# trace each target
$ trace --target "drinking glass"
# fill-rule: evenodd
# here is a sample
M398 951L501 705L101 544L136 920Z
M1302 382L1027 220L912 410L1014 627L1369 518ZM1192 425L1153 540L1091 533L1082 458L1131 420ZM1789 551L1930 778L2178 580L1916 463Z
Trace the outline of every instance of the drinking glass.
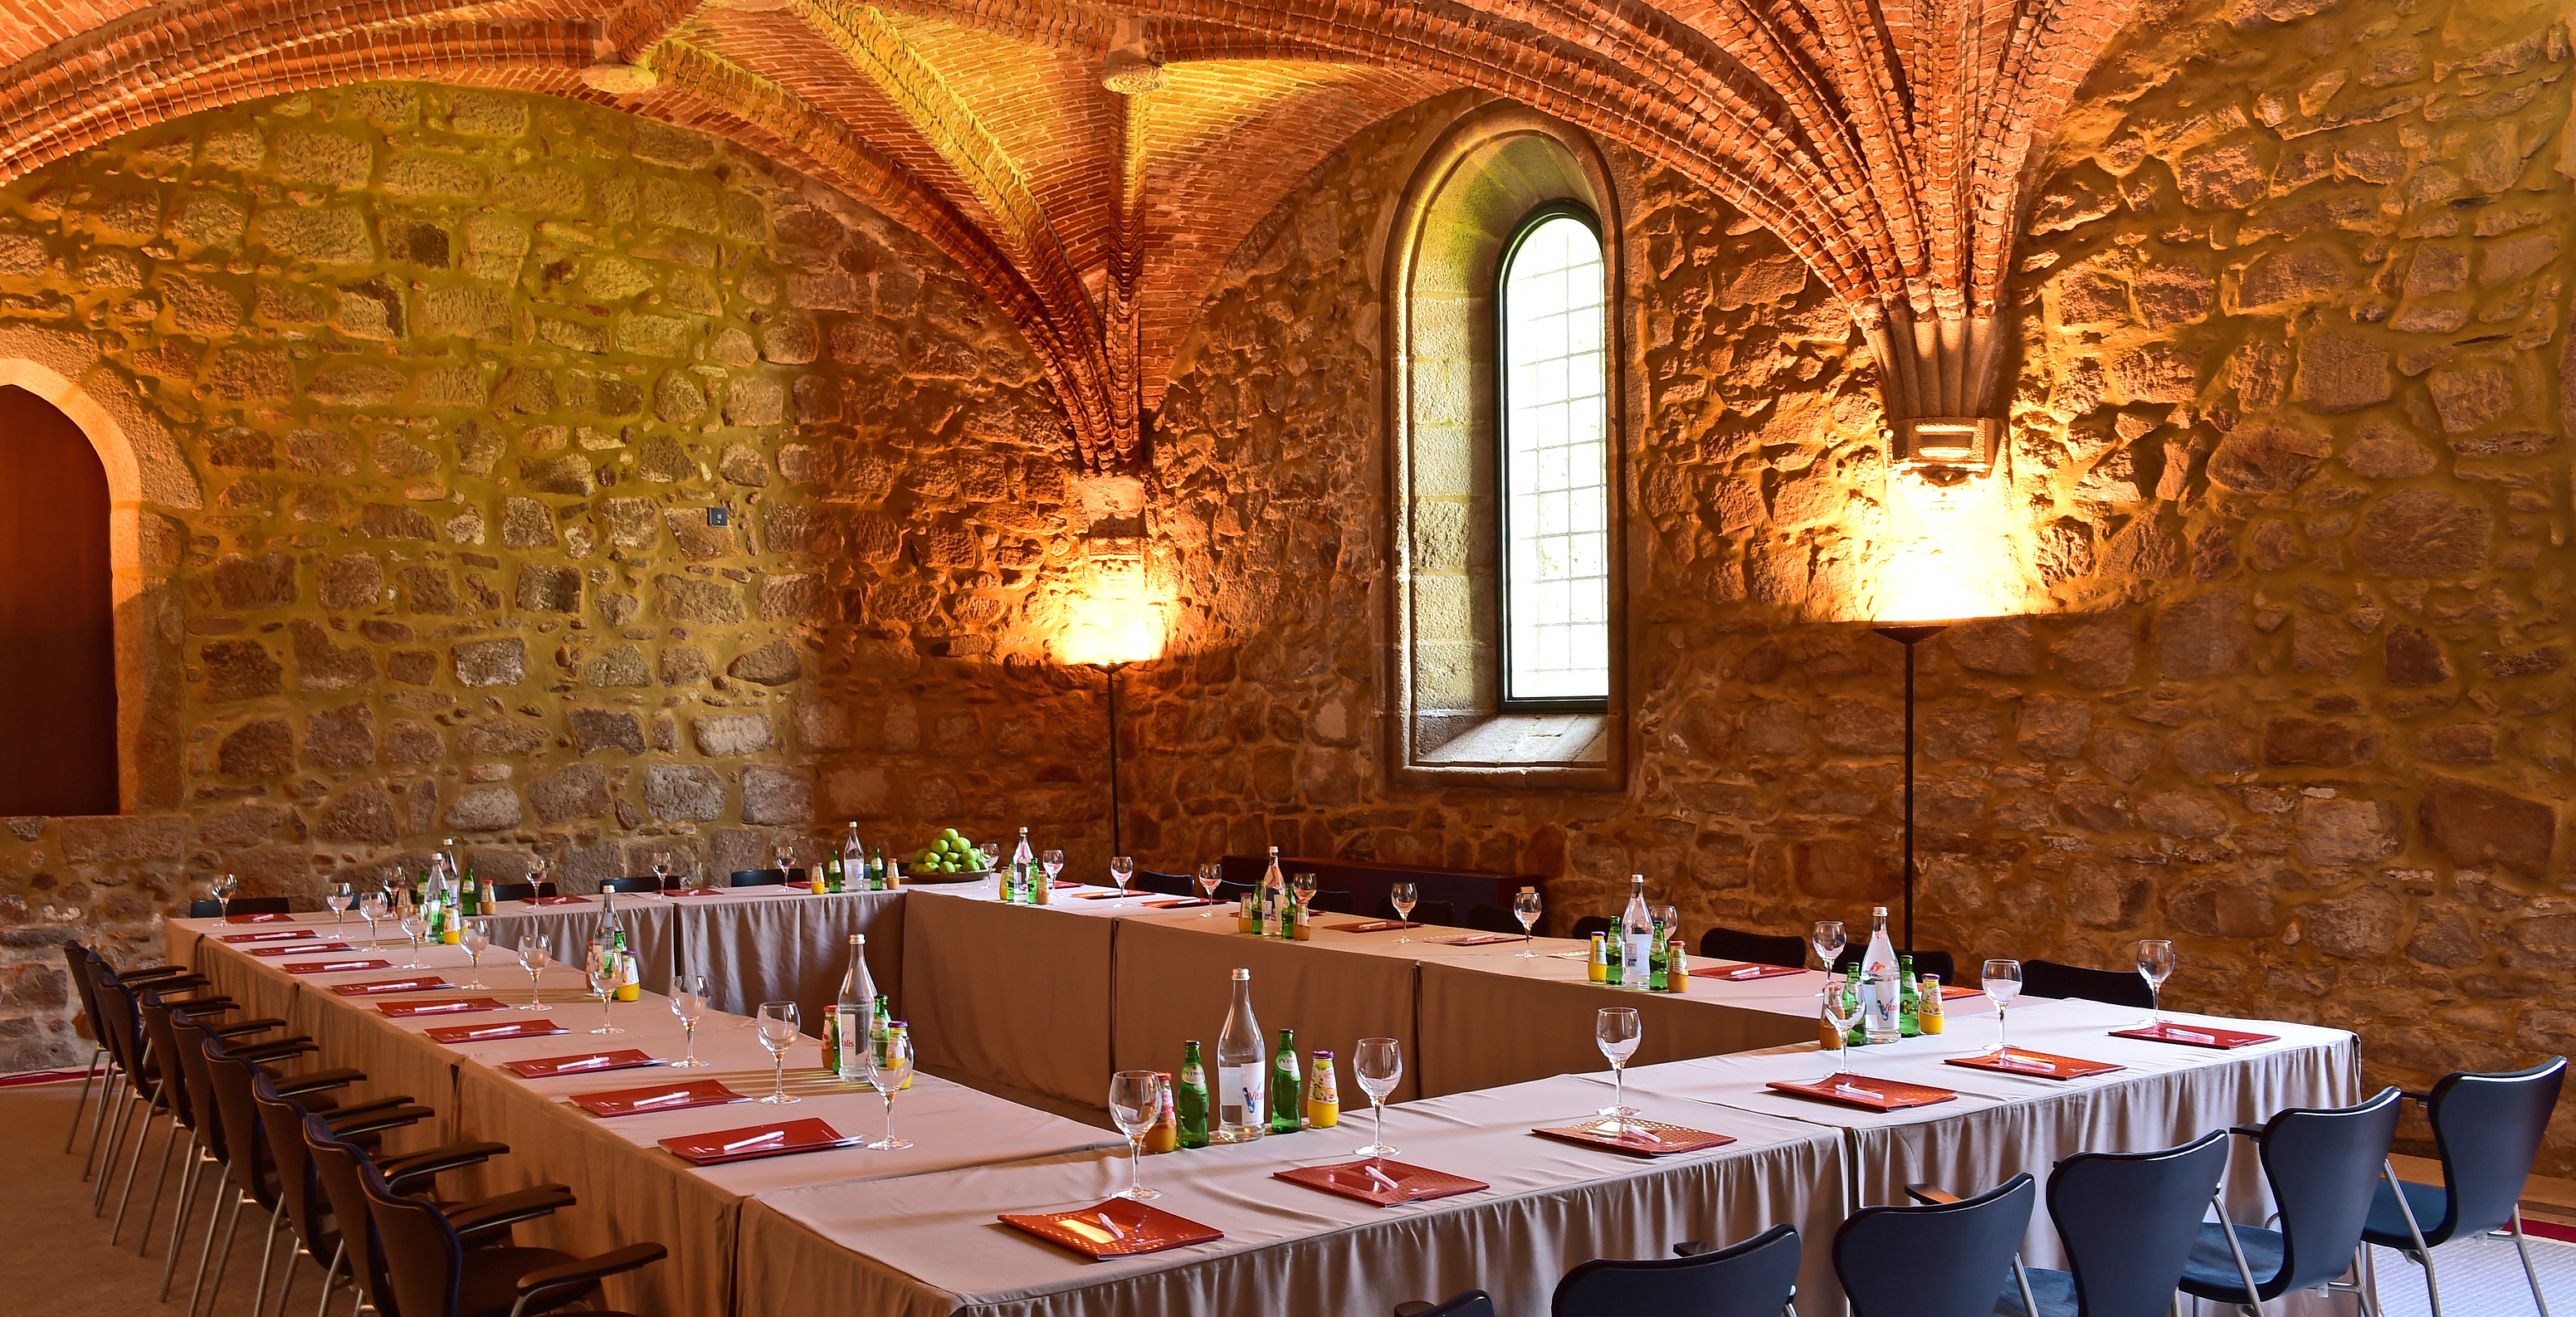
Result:
M1614 1104L1598 1113L1624 1120L1639 1114L1637 1110L1624 1104L1624 1066L1642 1042L1642 1026L1638 1011L1627 1006L1599 1009L1596 1021L1596 1043L1614 1070ZM1625 1137L1624 1123L1618 1136Z
M485 990L489 987L479 981L479 957L490 945L488 920L481 919L466 921L460 940L469 955L469 967L474 981L462 986L467 989Z
M1520 892L1513 901L1513 913L1524 929L1525 937L1524 950L1516 954L1515 958L1537 958L1531 940L1542 909L1540 898L1535 890Z
M1371 1157L1392 1157L1399 1149L1384 1144L1382 1120L1384 1099L1400 1084L1403 1068L1399 1042L1392 1038L1360 1038L1353 1059L1353 1072L1362 1090L1370 1099L1373 1117L1373 1130L1370 1144L1358 1150L1359 1155Z
M1815 922L1811 930L1810 942L1820 959L1822 969L1830 978L1841 955L1848 945L1846 929L1840 920L1821 920Z
M521 939L518 950L521 963L528 974L531 984L531 1002L516 1009L526 1011L545 1011L551 1009L542 1002L539 987L540 976L551 960L550 946L541 935L529 934Z
M1830 1071L1819 1079L1829 1079L1845 1070L1849 1031L1860 1020L1862 1011L1856 1000L1848 1011L1834 975L1829 969L1822 999L1822 1017L1833 1036L1833 1059Z
M2176 952L2170 940L2149 939L2139 941L2135 962L2137 970L2149 985L2151 996L2151 1027L2161 1028L2163 1023L2160 1006L2160 986L2176 968Z
M1040 864L1046 880L1051 886L1065 866L1065 858L1061 849L1049 849L1040 854Z
M772 1053L774 1062L773 1093L756 1100L764 1103L782 1105L798 1103L801 1098L785 1093L783 1086L783 1064L785 1056L798 1037L800 1026L797 1004L791 1001L768 1001L758 1007L756 1018L761 1043Z
M382 951L381 938L378 925L389 911L387 899L382 889L364 894L358 908L370 931L371 951Z
M345 913L350 907L353 901L353 890L349 884L343 882L326 894L325 905L335 913L335 931L344 925Z
M776 859L776 867L783 873L790 869L793 856L793 844L783 841L776 844L773 848Z
M623 983L622 966L614 956L601 956L593 959L588 967L586 976L594 991L598 994L603 1006L603 1026L588 1032L597 1035L612 1035L626 1032L613 1024L613 1004L616 993Z
M1199 865L1195 876L1203 899L1212 903L1215 893L1222 880L1222 867L1220 862L1211 860ZM1201 918L1210 918L1214 916L1213 905L1202 909Z
M1002 869L1000 858L1003 853L998 842L986 842L976 845L973 859L978 867L998 871Z
M652 867L660 886L651 894L658 900L663 891L668 889L674 868L672 852L667 851L656 852Z
M1128 856L1113 856L1109 862L1109 872L1120 893L1120 899L1124 899L1133 876L1135 865L1133 858ZM1052 873L1047 881L1052 881Z
M548 876L551 866L550 861L542 857L538 857L532 860L528 876L530 887L529 899L533 901L536 897L547 894Z
M891 1108L896 1094L911 1077L914 1066L914 1049L908 1033L889 1030L878 1046L863 1040L858 1044L864 1051L868 1083L881 1095L885 1110L885 1137L863 1145L871 1150L894 1151L914 1147L913 1142L896 1138L891 1131Z
M1153 1071L1132 1070L1119 1072L1113 1076L1108 1097L1109 1111L1117 1128L1129 1138L1131 1157L1130 1187L1114 1196L1141 1201L1160 1197L1159 1192L1141 1186L1139 1168L1142 1138L1153 1126L1158 1116L1160 1103L1159 1074Z
M1390 885L1390 903L1398 913L1400 921L1409 923L1411 912L1419 902L1418 885L1412 882L1399 882ZM1398 943L1406 943L1412 941L1409 936L1399 936Z
M2019 961L2010 959L1990 959L1984 962L1982 988L1995 1005L1998 1019L1998 1044L1995 1055L1997 1060L2009 1060L2006 1011L2017 997L2022 985L2022 966Z
M228 873L211 883L210 893L219 904L219 917L229 919L229 903L238 888L238 881L235 875Z
M670 1064L675 1068L706 1067L712 1063L694 1057L694 1029L707 1008L708 986L706 976L697 974L679 974L674 976L670 1004L672 1012L682 1023L687 1042L684 1059Z
M406 934L409 939L409 952L405 963L401 968L414 969L425 967L418 959L422 938L427 926L425 918L417 907L405 904L398 925Z

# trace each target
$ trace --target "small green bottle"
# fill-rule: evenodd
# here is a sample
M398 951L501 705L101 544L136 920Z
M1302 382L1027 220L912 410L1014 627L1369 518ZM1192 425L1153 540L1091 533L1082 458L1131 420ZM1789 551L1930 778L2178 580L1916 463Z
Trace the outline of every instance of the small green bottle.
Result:
M1900 975L1900 1008L1899 1025L1901 1037L1914 1037L1920 1034L1919 1008L1920 1004L1919 985L1911 953L1899 955Z
M1281 1028L1269 1088L1271 1111L1269 1122L1270 1132L1279 1134L1299 1132L1303 1127L1300 1095L1304 1088L1292 1029Z
M1866 1029L1861 1020L1862 1010L1860 991L1859 974L1847 976L1843 989L1844 1009L1853 1021L1846 1035L1846 1045L1855 1047L1866 1045L1867 1041Z
M1666 992L1668 988L1668 956L1666 931L1659 923L1656 928L1655 937L1649 952L1648 971L1648 989L1654 992Z
M1186 1149L1204 1148L1209 1144L1208 1117L1208 1096L1200 1041L1192 1039L1186 1043L1185 1060L1174 1095L1179 1147Z
M1610 940L1607 952L1605 971L1605 983L1610 986L1623 986L1624 966L1624 954L1614 935Z

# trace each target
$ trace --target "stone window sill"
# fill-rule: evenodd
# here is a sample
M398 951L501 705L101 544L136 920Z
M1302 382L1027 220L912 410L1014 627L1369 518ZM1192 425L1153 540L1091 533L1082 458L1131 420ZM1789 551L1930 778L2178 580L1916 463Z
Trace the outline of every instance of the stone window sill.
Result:
M1447 738L1431 748L1418 747L1401 775L1417 784L1452 786L1488 785L1518 787L1550 786L1574 789L1616 789L1622 785L1612 752L1617 731L1615 718L1608 714L1484 714L1459 718Z

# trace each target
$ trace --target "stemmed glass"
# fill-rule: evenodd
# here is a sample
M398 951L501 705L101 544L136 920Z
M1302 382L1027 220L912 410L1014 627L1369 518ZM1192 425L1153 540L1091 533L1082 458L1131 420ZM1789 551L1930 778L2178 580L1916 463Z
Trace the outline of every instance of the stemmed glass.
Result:
M2137 970L2149 985L2151 996L2151 1027L2159 1030L2164 1026L2160 1006L2160 988L2176 967L2176 952L2170 940L2148 939L2139 941L2135 963Z
M1293 875L1290 884L1292 896L1296 903L1298 922L1301 926L1307 922L1311 905L1319 886L1317 876L1309 871Z
M1213 903L1216 890L1221 881L1222 867L1220 862L1211 860L1200 864L1196 872L1196 880L1204 900ZM1213 904L1202 909L1201 918L1210 918L1214 916Z
M335 931L344 925L345 914L353 902L353 889L349 884L343 883L338 885L325 895L325 905L335 913Z
M1983 966L1982 988L1995 1005L1998 1019L1998 1044L1995 1055L1998 1061L2009 1061L2007 1022L2008 1007L2017 997L2022 985L2023 971L2020 961L2009 959L1988 959Z
M760 1041L774 1056L773 1093L756 1100L767 1104L784 1105L797 1103L802 1099L786 1093L783 1086L783 1060L798 1037L800 1026L797 1003L790 1001L770 1001L759 1004L756 1016Z
M776 866L783 874L790 870L793 857L793 844L783 841L776 844L773 848L776 859Z
M670 1004L672 1012L682 1023L687 1041L684 1059L670 1064L675 1068L689 1068L706 1067L712 1063L694 1057L694 1031L708 1006L708 985L705 975L679 974L674 976Z
M381 937L378 925L389 912L389 902L385 893L380 889L366 894L361 898L358 909L370 930L371 951L382 951Z
M1040 854L1040 863L1046 882L1051 886L1065 866L1065 858L1061 849L1049 849Z
M1823 972L1830 978L1848 942L1845 928L1840 920L1821 920L1815 922L1811 930L1810 942L1819 957Z
M1356 1151L1363 1157L1392 1157L1399 1150L1384 1143L1382 1121L1384 1100L1400 1083L1403 1071L1400 1046L1396 1038L1360 1038L1353 1059L1353 1072L1362 1090L1370 1099L1373 1117L1373 1132L1370 1144Z
M219 917L229 920L229 903L238 888L238 881L235 875L227 873L220 878L213 881L210 886L210 893L219 904Z
M616 957L603 955L593 960L587 967L586 976L594 991L598 994L603 1006L603 1025L588 1032L595 1035L612 1035L626 1032L613 1024L613 1004L616 993L623 984L622 966Z
M1409 923L1411 912L1419 902L1418 885L1413 882L1399 882L1391 885L1389 895L1391 905L1398 911L1399 921ZM1408 943L1413 940L1408 936L1400 936L1397 943Z
M477 918L466 922L460 939L469 955L469 965L473 981L461 987L476 990L486 990L488 986L481 983L479 977L479 956L490 946L489 921Z
M1133 858L1128 856L1113 856L1109 862L1109 871L1123 901L1127 894L1127 888L1132 880L1135 866ZM1048 881L1052 882L1052 872L1050 872Z
M427 927L427 922L419 908L406 902L403 907L398 925L406 934L410 942L408 958L402 968L415 969L424 967L418 958L422 937Z
M1826 1076L1820 1077L1820 1082L1843 1072L1847 1055L1849 1030L1861 1019L1862 1011L1857 1001L1846 1011L1842 994L1835 990L1834 977L1829 971L1827 985L1822 997L1822 1021L1831 1033L1833 1053L1832 1068Z
M1114 1196L1141 1201L1160 1197L1159 1192L1141 1186L1139 1169L1142 1139L1158 1118L1160 1106L1159 1074L1153 1071L1131 1070L1115 1073L1109 1090L1108 1107L1116 1127L1129 1139L1131 1157L1130 1187Z
M532 860L528 876L530 887L529 901L533 902L537 897L548 894L546 890L549 880L547 876L551 866L550 861L543 857L538 857Z
M522 937L518 948L520 961L531 981L531 1002L515 1009L526 1011L545 1011L551 1009L540 1000L539 978L551 960L550 947L543 936L531 933Z
M1542 908L1539 894L1534 889L1520 892L1515 898L1513 904L1513 913L1524 929L1525 936L1524 951L1515 954L1515 958L1537 958L1532 943L1535 924L1540 916Z
M890 1029L883 1037L881 1045L860 1044L866 1058L866 1072L870 1084L881 1096L885 1109L885 1137L863 1145L870 1150L893 1151L914 1147L913 1141L896 1139L891 1130L891 1108L896 1094L911 1077L914 1067L914 1049L908 1033Z
M1624 1066L1642 1042L1642 1027L1638 1011L1630 1006L1599 1009L1596 1021L1596 1043L1614 1070L1614 1104L1598 1113L1624 1120L1639 1114L1637 1110L1624 1104ZM1625 1126L1621 1124L1619 1137L1625 1137Z
M659 900L663 891L668 889L674 868L672 854L668 851L656 852L652 867L660 886L651 894Z

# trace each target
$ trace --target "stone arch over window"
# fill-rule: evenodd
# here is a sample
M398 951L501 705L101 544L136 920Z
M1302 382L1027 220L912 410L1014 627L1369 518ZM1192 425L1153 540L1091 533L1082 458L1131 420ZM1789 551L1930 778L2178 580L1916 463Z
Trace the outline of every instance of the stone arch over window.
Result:
M1390 423L1391 764L1399 780L1422 785L1496 785L1615 789L1625 784L1627 757L1625 447L1630 396L1623 204L1611 161L1589 134L1526 107L1495 100L1465 111L1425 151L1393 213L1384 251ZM1501 323L1497 280L1512 244L1534 217L1549 213L1584 215L1603 237L1609 678L1606 699L1558 709L1505 709L1502 674Z
M94 346L74 334L25 330L0 333L0 388L19 388L60 412L89 441L105 477L107 504L107 564L114 633L115 747L118 813L168 809L179 804L180 717L183 683L177 639L177 613L166 596L168 578L179 559L178 532L151 505L188 509L201 505L200 485L162 425L136 403L131 386L101 363Z

